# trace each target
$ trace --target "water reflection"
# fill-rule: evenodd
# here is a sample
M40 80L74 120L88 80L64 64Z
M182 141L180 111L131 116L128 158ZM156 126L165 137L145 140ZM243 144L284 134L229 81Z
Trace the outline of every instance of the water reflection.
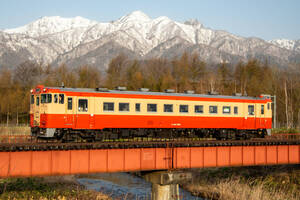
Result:
M99 191L110 196L114 199L141 200L151 200L151 183L148 182L141 178L128 173L102 173L100 174L95 174L83 176L76 180L80 183L88 188L86 189ZM200 198L194 197L188 192L184 190L180 189L180 199L191 200L203 200Z

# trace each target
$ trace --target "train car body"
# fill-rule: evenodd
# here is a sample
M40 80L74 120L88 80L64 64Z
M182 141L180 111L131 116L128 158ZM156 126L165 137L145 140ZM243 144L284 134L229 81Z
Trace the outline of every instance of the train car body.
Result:
M198 132L202 134L206 132L217 134L232 132L241 133L252 132L250 133L264 134L270 130L272 125L272 117L271 100L267 97L228 96L176 93L151 92L108 90L84 89L74 88L52 87L45 87L40 85L31 90L30 112L31 120L32 134L40 137L51 138L66 133L92 135L96 134L101 135L103 131L108 130L117 134L131 134L132 131L136 133L141 131L146 132L150 130L158 130L162 131L169 130L175 131L182 130L186 132Z

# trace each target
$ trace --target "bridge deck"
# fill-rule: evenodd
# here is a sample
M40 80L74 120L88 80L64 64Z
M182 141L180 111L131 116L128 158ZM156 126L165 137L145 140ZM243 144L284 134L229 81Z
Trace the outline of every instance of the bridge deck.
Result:
M189 168L197 168L235 166L268 165L291 164L300 164L300 145L296 145L273 145L251 146L224 146L202 147L183 147L161 148L141 148L119 149L97 149L75 150L58 150L36 151L14 151L0 152L0 178L11 177L40 176L49 175L61 175L85 173L118 172L157 170Z

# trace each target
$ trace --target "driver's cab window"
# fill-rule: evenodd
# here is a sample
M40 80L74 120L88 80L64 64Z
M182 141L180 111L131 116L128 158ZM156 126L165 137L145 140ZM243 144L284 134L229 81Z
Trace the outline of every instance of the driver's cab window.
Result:
M87 112L88 110L88 100L86 99L79 99L78 104L78 111L83 112Z
M33 104L34 104L34 95L31 95L30 103Z
M36 106L39 106L39 102L40 104L39 99L40 99L38 95L36 98Z

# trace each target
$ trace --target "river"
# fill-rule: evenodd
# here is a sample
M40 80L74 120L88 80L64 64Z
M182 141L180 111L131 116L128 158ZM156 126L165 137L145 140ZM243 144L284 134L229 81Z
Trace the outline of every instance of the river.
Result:
M141 200L151 200L151 183L146 181L139 177L129 173L100 173L102 174L83 175L76 179L80 184L85 186L88 190L95 190L108 195L114 199ZM180 188L180 199L189 200L204 200L201 198L192 196L190 193Z

